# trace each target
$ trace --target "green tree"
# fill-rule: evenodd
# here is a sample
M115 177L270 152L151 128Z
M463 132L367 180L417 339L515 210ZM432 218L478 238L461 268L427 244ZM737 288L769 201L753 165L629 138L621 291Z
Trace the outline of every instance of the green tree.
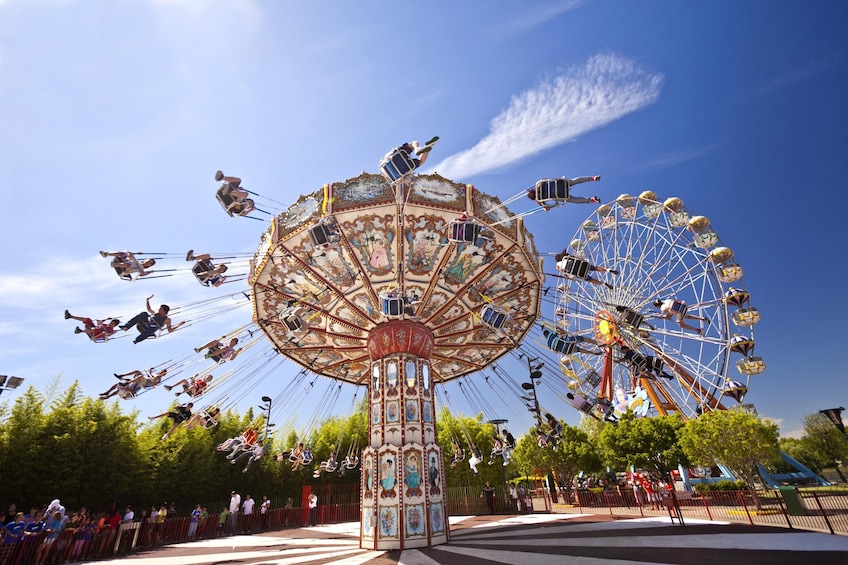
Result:
M745 410L733 409L709 412L688 422L680 434L680 443L688 457L698 465L711 466L717 461L723 463L752 489L756 488L755 481L758 475L757 465L771 460L778 455L778 429L777 425Z
M508 477L515 474L511 466L505 468L500 465L486 465L492 446L492 437L498 433L494 425L483 423L483 413L479 414L474 418L462 414L456 415L451 414L447 407L443 407L438 426L438 442L444 453L447 487L467 486L472 485L476 487L482 486L487 479L494 485L504 483L504 474L508 473ZM476 444L483 456L484 461L477 466L479 474L475 476L469 467L468 462L471 456L471 443ZM454 468L450 468L450 461L453 455L455 441L466 451L466 458Z
M536 469L542 469L544 474L553 471L557 481L560 485L567 487L569 502L571 498L571 482L574 476L581 470L588 473L592 473L601 470L601 462L595 445L590 441L587 433L579 428L563 423L563 436L555 450L551 447L543 448L539 447L537 439L531 434L524 435L519 441L513 455L513 463L519 471L526 475L532 475Z
M648 418L638 418L629 413L622 416L617 425L605 425L598 437L599 444L603 460L615 470L623 470L630 466L646 469L653 469L666 479L670 479L670 472L680 464L688 464L687 458L678 441L678 435L684 424L681 418L677 415Z
M848 461L848 437L837 429L826 415L819 413L813 413L804 416L804 435L801 440L805 450L818 463L815 467L807 465L817 472L829 467L835 467L844 482L845 478L839 469L838 461Z

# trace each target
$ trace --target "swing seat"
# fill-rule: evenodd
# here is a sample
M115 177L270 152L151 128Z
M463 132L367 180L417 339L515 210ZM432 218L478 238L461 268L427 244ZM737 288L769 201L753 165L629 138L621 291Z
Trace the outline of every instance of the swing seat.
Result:
M205 429L210 429L217 425L218 422L216 417L211 415L206 411L204 410L201 414L202 427Z
M571 406L579 411L586 413L590 412L593 406L591 402L582 395L575 395L574 399L571 402ZM551 437L557 437L555 434Z
M632 327L636 328L640 327L644 320L644 316L637 312L629 308L624 308L621 312L619 317L619 321L624 324Z
M474 243L480 238L482 227L478 224L471 220L454 220L449 223L448 230L450 242L459 243Z
M307 465L311 463L313 461L313 457L312 455L308 453L304 453L301 457L301 462L303 465Z
M535 200L539 202L552 200L562 202L566 201L569 195L569 187L566 179L562 178L558 179L542 179L537 182L535 186Z
M343 467L351 470L356 468L359 464L359 458L358 456L354 456L353 458L346 459L343 463Z
M288 332L296 332L302 329L303 325L301 318L292 312L287 310L280 314L280 320L286 328Z
M208 259L198 261L192 268L192 272L199 282L204 286L208 285L213 275L209 274L215 269L215 265Z
M501 309L490 304L483 305L481 312L481 318L484 324L485 324L498 331L504 324L507 318L507 314Z
M140 322L134 327L141 333L146 331L151 327L155 327L156 331L157 332L161 330L161 328L151 320L145 322ZM154 339L158 337L158 333L157 333L155 333L146 339Z
M647 357L647 365L646 367L647 371L652 372L659 376L663 373L664 367L664 362L662 359L655 357Z
M601 375L596 371L593 368L588 374L585 380L591 387L596 387L600 384L601 380Z
M312 245L317 248L322 248L340 242L340 234L334 218L329 217L319 221L317 224L309 228L308 233Z
M648 366L648 361L646 357L640 353L635 351L636 350L631 350L632 354L628 360L632 373L637 376L647 370Z
M392 296L387 293L381 293L379 298L381 311L384 315L390 318L400 318L404 312L405 301L403 297Z
M384 178L391 184L398 182L413 173L416 167L415 163L411 157L406 151L399 147L386 154L380 162L379 168Z
M683 301L674 300L671 307L671 311L673 316L677 319L682 320L686 315L688 311L688 307Z
M567 276L585 280L588 278L591 267L590 263L586 260L575 257L566 257L557 264L557 268Z
M255 209L254 201L249 198L239 199L232 195L232 186L228 183L224 183L216 193L216 198L230 217L237 216L245 216Z
M573 354L576 348L576 341L565 339L555 334L548 342L550 348L554 351L562 354L568 356Z

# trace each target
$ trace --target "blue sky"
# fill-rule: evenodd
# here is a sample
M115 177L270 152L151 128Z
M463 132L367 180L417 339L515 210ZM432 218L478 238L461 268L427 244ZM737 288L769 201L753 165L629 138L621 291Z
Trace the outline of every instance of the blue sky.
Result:
M768 371L754 378L747 400L780 423L784 435L798 432L804 414L848 402L839 356L846 306L844 257L848 134L846 65L848 6L839 1L682 2L432 2L401 7L375 2L289 2L0 0L0 150L2 262L0 268L0 373L21 376L41 390L61 372L65 385L77 379L91 396L114 384L113 373L159 364L250 321L247 309L221 316L162 339L134 346L126 339L97 346L76 335L61 311L96 316L135 314L152 292L155 303L186 304L216 295L186 275L132 283L119 282L97 250L253 252L264 228L258 221L228 218L214 199L216 168L243 178L246 187L284 204L325 184L376 170L380 156L403 141L442 136L427 164L444 175L505 199L544 176L602 174L602 182L591 187L605 201L650 189L662 197L679 196L692 211L706 216L745 269L745 285L764 318L756 329L756 353L767 360ZM541 251L558 251L570 240L590 210L568 206L527 219ZM163 411L172 397L155 390L127 404L147 415ZM275 395L297 370L289 363L254 393ZM562 406L556 415L576 424L578 412ZM452 392L457 409L466 401Z

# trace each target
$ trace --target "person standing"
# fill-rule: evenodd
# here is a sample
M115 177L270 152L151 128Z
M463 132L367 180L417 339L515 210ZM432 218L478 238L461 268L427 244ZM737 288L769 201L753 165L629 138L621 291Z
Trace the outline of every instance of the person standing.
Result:
M188 532L188 538L193 540L196 536L198 525L202 512L200 503L198 504L192 512L191 514L189 527Z
M251 497L251 495L247 494L243 503L242 504L243 519L242 528L242 533L248 533L252 531L252 517L255 501Z
M314 527L317 523L318 505L318 498L314 491L310 495L308 501L309 509L310 525Z
M516 484L510 484L508 493L510 498L516 506L516 509L520 514L522 510L522 505L519 496L519 494L515 485Z
M284 508L284 527L289 525L290 516L293 509L293 502L291 497L287 497Z
M490 483L487 479L484 486L481 490L480 498L485 498L486 504L491 514L495 514L495 489Z
M241 502L241 497L234 489L231 493L231 498L229 508L229 528L228 526L229 533L235 533L239 510Z
M270 514L271 501L269 500L267 496L263 495L263 499L260 508L261 520L262 524L261 527L262 531L268 530L268 522Z

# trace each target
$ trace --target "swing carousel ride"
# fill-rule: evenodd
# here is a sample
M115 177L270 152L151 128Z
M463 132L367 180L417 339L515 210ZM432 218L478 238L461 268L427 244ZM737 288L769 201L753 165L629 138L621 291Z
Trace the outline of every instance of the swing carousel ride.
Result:
M268 411L239 436L218 448L254 460L262 456L270 426L272 400L297 398L296 391L326 376L331 384L318 404L309 426L328 416L344 382L368 392L369 430L365 446L353 446L339 463L341 436L330 459L315 469L315 474L355 468L361 461L362 547L376 549L413 548L440 544L449 541L445 499L445 458L436 436L436 400L451 402L444 384L455 380L482 398L470 376L487 371L486 383L499 382L500 394L525 402L541 427L540 404L548 396L564 401L587 416L614 421L625 411L647 416L677 413L687 418L743 400L750 377L765 370L763 359L754 356L753 327L760 318L741 282L742 270L705 217L692 215L676 197L662 201L652 193L622 197L596 208L599 199L574 198L567 179L544 179L504 202L477 189L433 174L418 174L416 152L404 145L384 156L379 171L323 186L275 214L255 207L264 198L241 187L241 179L217 173L219 202L231 217L263 213L271 217L255 254L187 254L191 272L205 288L246 280L248 289L155 314L148 301L148 320L139 324L137 342L168 329L165 314L189 319L189 324L248 305L253 309L253 322L194 349L190 354L127 379L111 393L129 399L186 371L197 375L165 386L195 398L219 388L217 399L189 419L188 425L214 426L218 414L268 380L285 360L296 363L301 369L267 405ZM527 216L569 202L591 203L595 210L562 251L551 253L556 272L545 273L545 262L523 220ZM174 254L102 253L123 280L152 279L174 270L155 265ZM92 342L116 339L114 323L73 316L82 323ZM531 383L521 383L499 365L504 359L517 360L531 373ZM313 462L301 442L284 455L299 467ZM506 206L527 195L539 206L514 215ZM727 375L734 365L740 376Z

